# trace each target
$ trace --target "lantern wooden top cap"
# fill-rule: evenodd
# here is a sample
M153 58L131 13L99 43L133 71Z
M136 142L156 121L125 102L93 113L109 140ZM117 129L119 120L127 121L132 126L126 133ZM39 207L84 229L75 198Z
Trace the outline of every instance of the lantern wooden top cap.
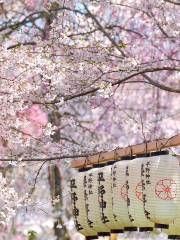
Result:
M135 145L130 146L123 148L118 148L114 150L106 152L103 152L92 155L88 157L82 157L73 161L72 160L71 167L74 168L82 168L91 165L99 163L107 162L112 160L119 159L122 157L152 152L154 151L158 151L166 148L173 147L180 145L180 134L179 134L170 138L166 138L162 139L154 140L153 141Z

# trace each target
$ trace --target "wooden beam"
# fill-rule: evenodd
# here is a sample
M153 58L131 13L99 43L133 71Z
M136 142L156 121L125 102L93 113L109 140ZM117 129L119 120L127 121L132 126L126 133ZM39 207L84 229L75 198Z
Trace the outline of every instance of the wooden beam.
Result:
M90 165L98 163L108 162L107 161L119 159L124 156L142 154L148 152L158 151L162 149L163 149L180 145L180 134L179 134L170 138L166 138L162 139L154 140L150 142L134 145L123 148L118 148L114 150L107 152L103 152L87 157L88 158L84 157L72 161L71 166L73 168L81 168Z

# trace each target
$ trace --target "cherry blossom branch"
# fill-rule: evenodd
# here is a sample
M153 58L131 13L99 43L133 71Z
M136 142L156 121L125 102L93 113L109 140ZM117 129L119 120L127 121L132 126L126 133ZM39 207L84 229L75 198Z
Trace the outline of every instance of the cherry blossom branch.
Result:
M122 56L125 57L125 55L121 48L110 35L104 28L98 20L90 11L85 4L83 4L88 14L86 14L86 16L91 18L93 21L94 19L94 21L98 27L104 35L105 36L107 37L112 44L112 45L116 47L117 50L121 52Z
M25 42L23 43L19 43L12 45L8 47L7 46L7 50L8 50L18 47L23 46L27 46L32 45L30 46L35 45L36 45L36 42Z
M90 156L94 154L95 153L89 153L91 154L86 153L86 154L69 155L62 155L50 157L44 158L23 158L18 162L42 162L55 161L65 159L74 159L84 157ZM17 157L13 157L11 158L0 158L0 161L7 162L16 162L18 161Z
M180 3L176 1L166 0L163 1L174 4L180 6Z
M125 28L119 25L110 25L105 27L104 28L104 29L111 30L115 28L119 28L121 30L135 34L139 36L139 37L143 37L144 36L140 33L134 30L127 28ZM94 28L96 29L91 29L93 30L85 32L73 33L66 36L68 37L72 37L86 35L94 33L97 31L101 31L101 28Z
M37 172L36 177L35 177L33 185L29 194L32 195L33 194L35 190L38 177L43 167L48 161L47 160L43 161L43 162L39 168Z
M137 77L135 76L141 75L145 78L147 79L150 84L161 89L169 92L180 93L180 89L176 88L173 88L157 82L153 80L148 76L147 77L146 73L149 73L161 71L180 71L180 68L178 67L161 67L157 68L145 69L144 70L134 73L124 78L112 83L112 86L120 85L121 84L132 78ZM80 93L72 94L74 95L65 96L63 97L64 101L67 101L84 96L92 94L100 90L100 87L97 87ZM56 99L56 100L48 102L33 101L34 104L55 104L60 102L62 100L60 99ZM147 82L143 82L146 83L148 83Z
M33 23L37 20L43 18L47 19L52 17L52 14L58 12L58 11L62 11L67 10L76 13L83 14L85 14L80 11L75 9L73 9L69 8L65 6L61 7L56 8L58 9L50 9L47 11L38 11L31 13L25 17L24 18L23 20L14 22L15 23L11 23L11 20L10 20L6 22L1 24L0 32L5 31L3 30L11 29L11 31L5 34L8 35L12 33L12 32L29 23Z
M145 74L142 74L142 76L148 80L150 84L156 87L169 92L180 93L180 89L176 89L165 85L157 82L155 81L151 78Z

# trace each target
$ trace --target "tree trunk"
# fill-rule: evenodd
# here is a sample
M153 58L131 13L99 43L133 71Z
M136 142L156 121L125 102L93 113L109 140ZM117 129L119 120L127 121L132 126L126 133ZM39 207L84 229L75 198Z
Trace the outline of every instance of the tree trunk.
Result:
M52 203L54 208L54 213L58 215L57 216L54 222L54 232L57 240L70 240L70 239L67 228L66 227L64 224L63 217L60 213L63 207L62 190L62 185L60 172L59 168L55 165L51 165L53 166L49 166L49 179L51 195L52 199ZM58 199L58 201L55 200Z

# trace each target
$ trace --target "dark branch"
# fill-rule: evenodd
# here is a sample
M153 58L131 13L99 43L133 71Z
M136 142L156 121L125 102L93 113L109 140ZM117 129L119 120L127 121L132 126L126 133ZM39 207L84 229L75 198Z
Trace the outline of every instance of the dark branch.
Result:
M23 43L19 43L12 45L8 47L7 46L7 50L8 50L18 47L22 46L26 46L33 45L31 46L36 45L36 42L25 42Z
M93 153L94 154L90 154L86 153L88 154L71 155L63 155L50 157L44 158L24 158L20 160L22 161L17 161L19 160L15 157L9 158L0 158L0 161L7 162L18 162L16 161L21 162L44 162L53 161L65 159L74 159L84 157L91 156L95 154Z
M176 5L180 6L180 2L168 0L163 0L166 2Z
M98 20L89 10L85 4L84 5L84 6L88 14L86 15L89 17L94 20L94 21L98 27L104 35L105 36L109 39L109 40L116 49L121 52L122 56L125 57L125 55L120 46L115 42L113 38L111 38L110 34L107 32L106 31L99 21Z
M137 72L134 73L128 76L113 83L112 82L112 86L119 85L125 82L130 79L135 77L139 75L141 75L148 80L148 82L152 85L161 89L169 92L180 93L180 89L176 88L173 88L157 82L153 80L148 76L145 74L148 73L162 71L180 71L180 68L176 67L158 67L160 68L145 69L141 71ZM96 87L96 88L91 89L83 92L74 94L75 95L66 96L64 97L64 101L68 101L76 98L92 94L100 90L100 87ZM49 102L43 102L35 101L32 103L37 104L55 104L60 102L62 100L57 99L56 100Z

